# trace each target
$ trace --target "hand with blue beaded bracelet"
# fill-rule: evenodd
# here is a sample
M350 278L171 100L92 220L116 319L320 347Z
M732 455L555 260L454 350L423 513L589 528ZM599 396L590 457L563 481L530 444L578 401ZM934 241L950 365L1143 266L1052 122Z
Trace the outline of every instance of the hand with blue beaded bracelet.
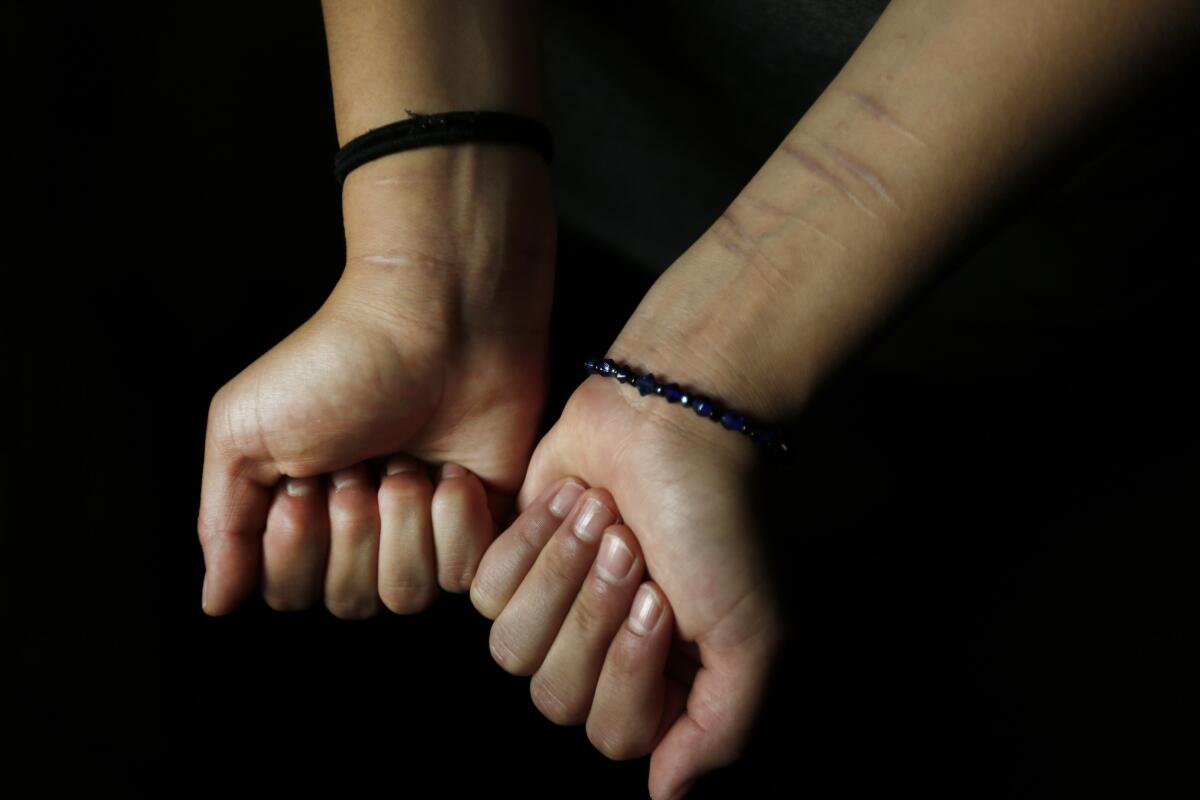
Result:
M660 277L606 354L621 366L662 375L770 424L800 414L814 389L990 222L991 214L1079 135L1081 129L1145 87L1200 37L1200 10L1187 0L1156 0L1151 6L1076 2L1029 4L1018 15L1003 3L935 3L893 1L841 72L709 230ZM677 800L701 774L738 757L784 629L753 522L747 485L753 442L690 410L596 374L584 380L534 454L517 503L523 514L488 550L472 585L472 601L493 622L492 656L509 671L530 675L534 702L553 721L585 722L591 742L614 759L650 754L649 790L654 800ZM693 678L676 667L690 655L699 661ZM607 527L606 541L595 528L619 514L625 525ZM665 619L672 619L676 634L667 645ZM629 586L652 575L635 597ZM563 480L591 486L580 494ZM565 509L574 492L583 505Z
M536 448L522 494L522 514L487 550L471 587L472 602L493 623L489 641L494 659L511 674L531 675L530 690L534 703L550 720L566 725L586 723L590 741L609 758L651 757L651 796L672 797L699 774L727 762L737 753L753 721L783 630L782 616L770 581L750 505L749 469L757 445L686 406L594 374L573 394L561 417Z
M751 504L751 467L757 457L771 458L769 426L744 420L780 421L790 412L787 383L753 371L756 360L733 358L749 319L762 324L766 318L731 314L719 284L746 279L737 256L720 241L720 223L657 281L608 353L613 358L583 381L534 453L518 502L521 514L487 550L471 587L472 603L493 622L490 638L493 659L512 674L529 675L532 700L546 717L561 724L585 724L592 744L613 759L651 755L649 783L652 798L676 798L703 773L732 761L745 745L784 634L784 617L768 571ZM714 399L688 394L647 374L652 369ZM762 288L745 282L743 296Z

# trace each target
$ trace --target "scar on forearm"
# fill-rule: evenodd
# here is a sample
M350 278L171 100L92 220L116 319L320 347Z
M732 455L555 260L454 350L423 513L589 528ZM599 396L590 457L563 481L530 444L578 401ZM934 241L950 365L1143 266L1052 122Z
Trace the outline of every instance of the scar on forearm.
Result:
M857 176L860 180L873 190L878 197L890 205L898 208L898 205L888 190L881 178L864 165L838 148L822 141L821 146L824 150L838 165Z
M752 236L737 218L733 203L723 212L719 220L724 222L725 226L715 225L712 230L718 242L729 251L740 257L743 266L757 273L767 286L773 287L775 291L786 292L792 288L793 273L776 261L762 245L761 236Z
M896 119L877 99L859 91L847 90L831 86L830 88L852 98L873 118L909 140L924 147L928 147L928 144Z
M768 201L743 193L738 199L755 208L770 215L784 218L788 222L795 223L809 230L843 251L847 250L846 246L839 240L802 217ZM725 215L731 223L728 210Z
M835 188L862 211L872 218L878 219L878 215L867 206L850 188L842 179L828 168L803 147L791 141L790 137L785 139L781 145L780 149L797 161L800 166ZM809 138L815 138L806 134L802 134Z
M733 233L723 230L722 225L714 225L710 227L710 231L718 243L727 250L738 256L745 256L752 250L747 244L749 237L735 218L730 206L718 217L718 222L723 222Z

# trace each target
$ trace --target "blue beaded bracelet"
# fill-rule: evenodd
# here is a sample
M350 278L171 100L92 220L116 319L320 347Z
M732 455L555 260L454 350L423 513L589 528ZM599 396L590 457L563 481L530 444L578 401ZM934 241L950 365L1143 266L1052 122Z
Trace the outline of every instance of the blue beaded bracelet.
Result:
M642 396L653 394L663 397L670 403L678 403L682 406L690 408L698 415L718 423L727 429L747 435L753 443L769 451L790 455L792 451L776 430L761 426L743 414L720 406L717 402L707 397L685 391L676 383L664 384L656 380L652 373L640 374L627 365L610 359L589 359L583 364L588 373L615 378L619 383L633 385Z

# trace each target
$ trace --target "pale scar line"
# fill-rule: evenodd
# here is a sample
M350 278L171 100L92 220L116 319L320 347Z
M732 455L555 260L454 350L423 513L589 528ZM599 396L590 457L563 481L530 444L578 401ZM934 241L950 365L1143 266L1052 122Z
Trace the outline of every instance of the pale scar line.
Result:
M405 177L390 177L378 179L374 181L374 185L380 186L389 185L410 185L419 182L421 179L415 177L407 176Z
M854 99L875 119L911 141L927 148L928 144L900 122L876 99L863 93L830 86L830 88Z
M370 263L394 266L403 266L413 264L413 259L408 257L396 256L372 255L361 256L361 260Z
M894 207L899 207L881 179L869 169L836 147L821 141L821 147L841 166L854 174L867 185L883 200Z
M878 215L865 205L849 187L839 177L801 147L790 141L790 137L782 142L780 149L793 158L804 168L837 189L848 199L862 211L874 219L878 219ZM809 134L803 133L807 138L813 138Z
M834 237L798 215L790 213L779 207L766 201L742 194L740 199L766 212L781 216L810 230L837 247L844 252L848 250L846 246Z

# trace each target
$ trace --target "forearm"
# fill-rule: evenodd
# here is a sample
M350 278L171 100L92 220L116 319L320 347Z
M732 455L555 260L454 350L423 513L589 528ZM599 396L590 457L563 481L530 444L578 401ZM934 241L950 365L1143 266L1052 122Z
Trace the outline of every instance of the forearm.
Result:
M650 359L681 360L699 374L685 376L761 417L776 418L796 413L819 380L874 328L1029 175L1076 133L1142 85L1196 39L1200 6L1186 0L1139 3L1080 0L1051 3L918 2L894 1L843 70L712 228L661 278L614 345L614 354L633 363Z
M403 118L405 107L420 112L483 108L540 117L540 3L527 0L349 0L322 0L331 69L339 145L372 128Z
M495 143L467 143L405 150L367 163L348 174L342 192L347 245L347 275L378 285L381 303L393 292L407 302L415 292L456 316L499 313L521 294L548 295L553 264L554 222L549 170L537 153L523 146ZM424 113L459 110L499 110L541 118L540 3L526 0L483 2L460 0L323 0L339 145L371 129L408 117L406 109ZM525 319L545 317L537 309Z

